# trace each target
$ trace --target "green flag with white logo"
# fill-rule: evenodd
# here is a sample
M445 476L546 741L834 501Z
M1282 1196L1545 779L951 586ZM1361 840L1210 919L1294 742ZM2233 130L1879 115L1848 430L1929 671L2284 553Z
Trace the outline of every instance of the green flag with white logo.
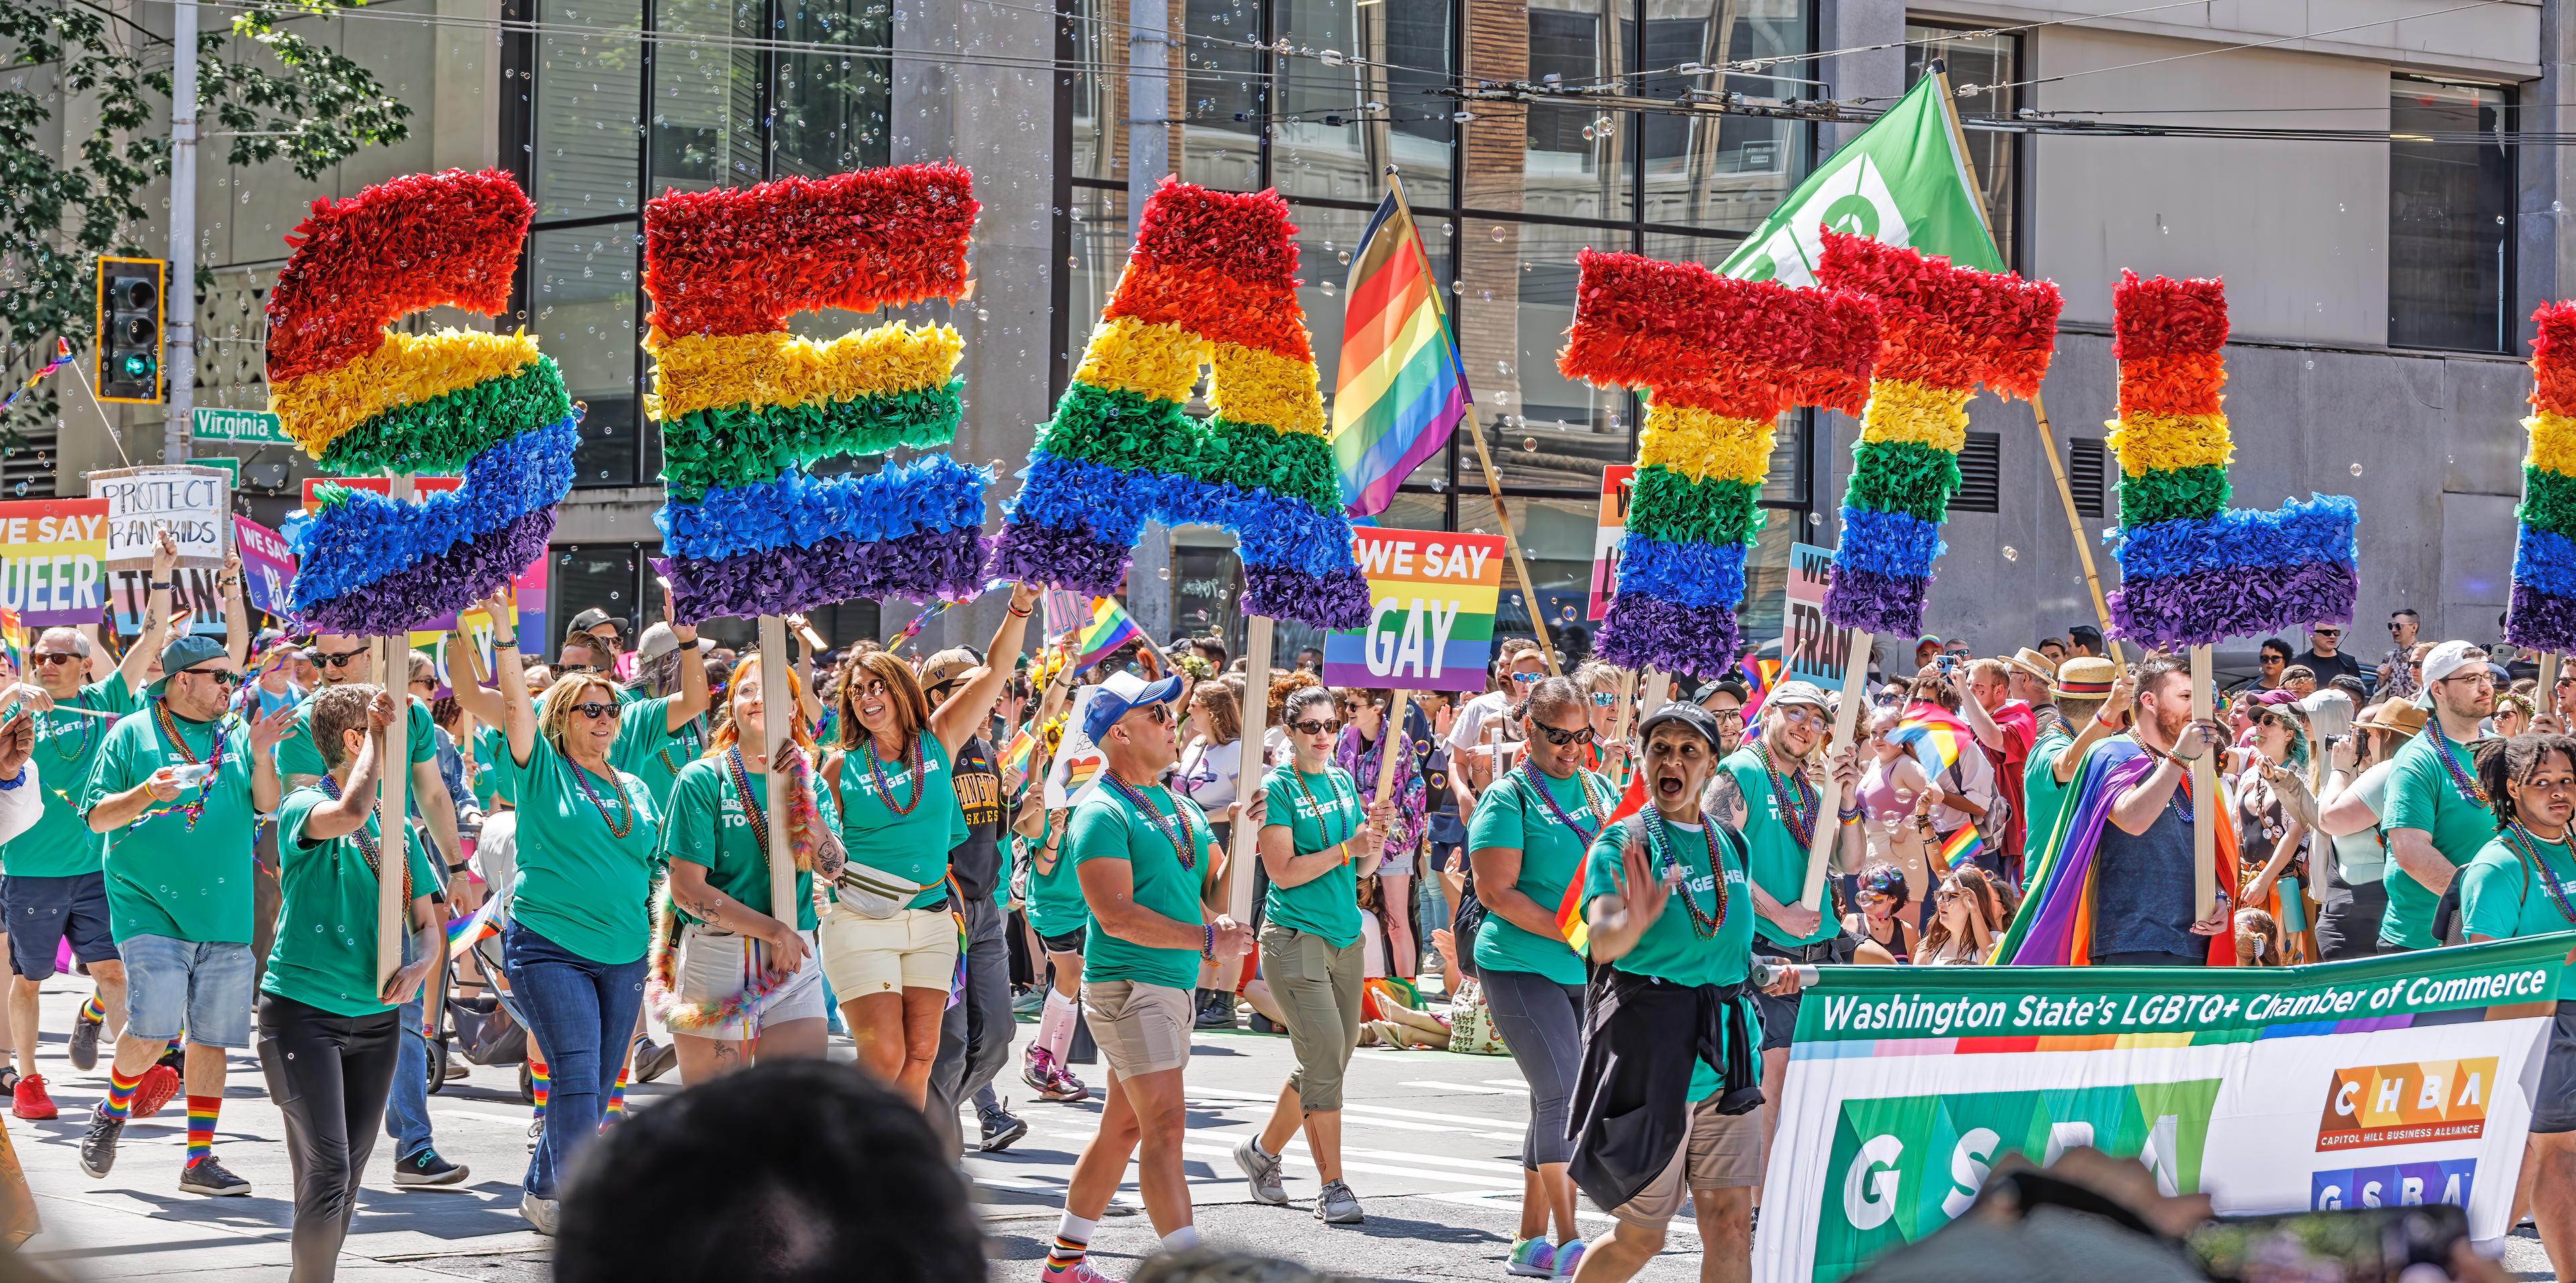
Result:
M1984 218L1979 189L1963 146L1945 75L1926 74L1891 110L1821 164L1720 267L1721 275L1801 286L1813 285L1813 268L1823 249L1820 228L1864 236L1891 245L1949 257L1955 265L2000 273L2006 270Z

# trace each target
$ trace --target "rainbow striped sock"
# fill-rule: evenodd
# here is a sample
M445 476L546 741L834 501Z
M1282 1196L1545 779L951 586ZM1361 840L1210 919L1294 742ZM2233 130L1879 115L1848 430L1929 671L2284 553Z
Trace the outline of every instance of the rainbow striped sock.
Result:
M200 1096L192 1094L187 1097L187 1144L185 1161L189 1163L210 1155L212 1142L221 1104L221 1096Z
M1087 1241L1072 1239L1061 1233L1054 1238L1048 1252L1046 1268L1050 1271L1068 1271L1083 1261L1087 1252Z
M625 1099L633 1062L631 1047L626 1063L622 1065L602 1112L602 1127L622 1117L625 1111Z
M126 1119L129 1115L132 1099L143 1077L142 1072L129 1077L111 1067L110 1095L100 1108L104 1116L116 1119Z
M546 1115L550 1093L550 1073L547 1064L532 1045L529 1060L532 1081L533 1115L534 1120L542 1120Z
M85 1001L78 1013L78 1020L103 1023L105 1013L103 1005L98 995L94 992Z

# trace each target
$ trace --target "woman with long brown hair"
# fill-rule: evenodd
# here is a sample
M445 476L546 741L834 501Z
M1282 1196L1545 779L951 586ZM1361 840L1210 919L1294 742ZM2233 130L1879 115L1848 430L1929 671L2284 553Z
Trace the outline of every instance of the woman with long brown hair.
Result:
M1947 875L1934 891L1935 913L1917 945L1913 961L1919 965L1977 965L1985 963L1995 941L2011 918L2013 907L2008 896L1990 881L1985 872L1975 864L1964 864Z
M691 1086L748 1066L757 1059L822 1057L825 1053L825 1002L814 934L813 879L838 874L841 858L837 811L828 792L816 790L812 770L817 746L800 718L792 719L792 743L779 767L790 774L789 841L795 866L793 913L772 903L770 864L769 758L759 654L742 664L704 755L682 766L673 781L661 848L669 864L669 892L656 921L647 993L674 1038L683 1082ZM792 670L786 674L791 708L801 704L801 683Z
M839 750L824 761L822 773L837 801L846 860L836 879L836 902L818 933L826 976L840 1004L862 1068L924 1103L957 960L957 921L951 911L949 852L969 835L964 814L949 778L953 756L984 724L1013 668L1006 658L1020 654L1037 589L1015 584L1005 618L987 650L988 662L934 710L910 667L889 651L870 651L845 662L837 697Z

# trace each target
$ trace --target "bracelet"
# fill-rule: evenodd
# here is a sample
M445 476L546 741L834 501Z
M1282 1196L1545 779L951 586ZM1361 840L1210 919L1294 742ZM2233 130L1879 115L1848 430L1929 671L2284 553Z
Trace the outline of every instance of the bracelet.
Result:
M516 649L519 643L517 638L514 636L507 639L493 638L493 644L496 650L503 649Z
M1202 952L1203 958L1213 962L1213 924L1203 924L1204 938Z
M1855 822L1865 814L1865 807L1838 808L1838 819L1845 823Z
M1024 609L1014 606L1008 608L1011 618L1027 618L1032 612L1028 609Z
M174 585L169 581L147 581L147 589L157 591L167 591L172 589Z
M2098 712L2093 715L2091 720L2115 732L2120 729L2120 722L2114 719L2106 719Z

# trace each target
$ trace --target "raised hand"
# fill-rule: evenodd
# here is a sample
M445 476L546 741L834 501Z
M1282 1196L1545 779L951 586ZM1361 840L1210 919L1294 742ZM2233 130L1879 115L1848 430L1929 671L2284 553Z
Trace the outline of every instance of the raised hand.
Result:
M254 749L262 753L270 751L293 731L296 710L294 706L283 706L274 712L253 722L249 729L249 738Z
M166 524L156 524L154 530L154 543L151 578L153 582L168 582L178 560L179 552L176 540Z

